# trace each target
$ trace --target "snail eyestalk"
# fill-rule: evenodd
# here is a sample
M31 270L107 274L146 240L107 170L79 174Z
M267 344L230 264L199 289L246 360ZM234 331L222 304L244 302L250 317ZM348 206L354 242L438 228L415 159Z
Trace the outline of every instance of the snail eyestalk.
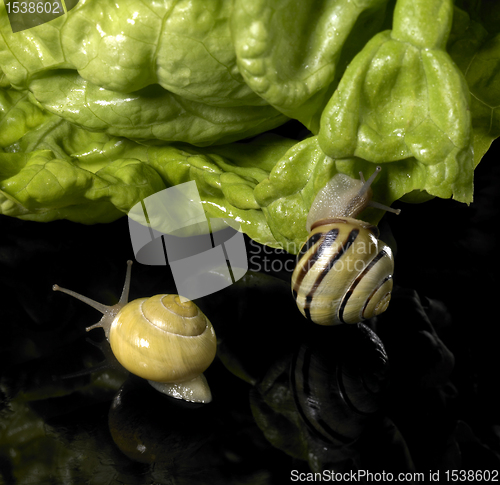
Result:
M370 188L373 182L378 175L381 171L381 167L377 166L374 172L366 182L361 171L360 174L360 179L363 184L358 194L361 198ZM367 206L379 209L385 211L393 213L399 215L401 211L400 209L394 209L389 206L380 203L372 200L367 201Z
M381 170L381 166L377 166L373 174L371 175L367 181L364 181L364 177L361 171L359 174L360 174L360 179L363 184L358 194L360 197L366 193L368 191L376 177L377 177Z
M102 313L103 317L96 323L86 328L87 332L95 328L103 327L106 338L109 342L109 335L112 322L120 310L127 304L130 286L131 276L131 269L132 261L128 260L127 263L127 269L125 281L121 296L119 302L114 305L108 306L91 299L71 290L61 287L57 284L53 285L53 290L62 292L71 296L87 304Z
M379 209L399 215L401 211L401 209L395 209L389 206L387 206L378 202L374 201L370 200L372 201L369 201L368 206Z

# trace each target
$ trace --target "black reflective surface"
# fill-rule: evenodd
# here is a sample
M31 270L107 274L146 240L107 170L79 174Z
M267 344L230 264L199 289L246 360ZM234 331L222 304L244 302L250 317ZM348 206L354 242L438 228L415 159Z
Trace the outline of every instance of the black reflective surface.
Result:
M133 259L126 217L110 225L86 226L62 222L43 224L0 217L0 398L0 482L11 484L110 484L287 483L310 472L368 470L374 472L439 472L443 481L447 470L499 470L500 454L498 319L498 250L496 227L499 216L500 173L493 151L476 170L475 202L470 207L447 200L433 200L421 205L399 204L401 216L388 216L380 226L382 239L396 248L395 293L387 313L365 324L382 340L389 364L388 375L382 378L377 365L353 365L357 344L344 344L341 363L318 364L329 344L343 333L337 328L318 328L308 323L296 309L287 280L295 258L248 243L248 250L255 254L248 275L237 284L197 301L214 326L218 339L218 356L206 373L214 399L207 406L185 405L156 393L143 381L128 374L107 357L111 367L87 374L84 370L102 364L108 351L100 329L86 334L84 328L100 319L98 312L52 289L54 282L108 304L117 302L128 259ZM168 268L137 265L133 265L131 299L176 291ZM354 423L342 437L317 432L316 422L329 422L334 429L336 420ZM362 400L354 406L360 391L348 383L359 378L372 391L380 392L373 405ZM335 416L335 399L344 400L355 416Z

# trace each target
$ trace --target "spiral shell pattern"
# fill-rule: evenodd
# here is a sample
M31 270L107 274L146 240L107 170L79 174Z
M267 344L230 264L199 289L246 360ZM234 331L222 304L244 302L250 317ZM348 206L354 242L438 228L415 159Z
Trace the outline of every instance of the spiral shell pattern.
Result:
M111 326L109 339L112 350L117 359L126 369L142 378L157 382L180 382L195 378L209 366L215 357L216 351L216 338L212 324L196 305L189 300L182 299L177 295L157 295L150 298L137 299L123 307L116 316Z
M378 239L375 233L376 228L354 218L345 217L318 221L312 227L308 238L297 256L297 262L292 278L292 293L300 310L305 317L319 325L335 325L343 323L357 323L384 312L387 308L390 300L393 283L392 278L394 267L392 251L386 244Z

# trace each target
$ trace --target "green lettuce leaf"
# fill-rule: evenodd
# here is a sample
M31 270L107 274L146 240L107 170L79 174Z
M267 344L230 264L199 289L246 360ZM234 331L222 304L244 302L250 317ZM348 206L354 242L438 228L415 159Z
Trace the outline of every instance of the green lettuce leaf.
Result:
M99 131L140 141L153 143L182 141L200 146L216 143L227 143L259 134L282 124L287 118L270 106L238 106L228 107L212 106L184 98L167 91L157 84L129 94L123 94L108 90L86 81L73 70L46 75L31 82L29 87L37 102L47 110L73 123L90 130Z
M366 0L354 2L350 0L297 1L293 0L257 0L251 1L235 0L232 18L233 39L240 71L248 85L270 104L288 116L300 120L313 132L317 132L321 113L345 67L352 57L380 28L384 19L387 0Z
M269 105L246 85L238 70L229 27L230 0L211 0L206 2L174 1L146 4L134 2L119 5L109 0L98 2L81 0L70 12L52 21L20 32L12 33L4 4L0 5L0 64L9 83L18 90L29 89L42 107L80 126L142 141L159 142L183 141L200 146L216 143L226 143L258 134L283 124L288 119Z
M148 152L148 163L157 170L167 185L175 185L193 180L196 182L205 211L209 217L229 217L238 221L243 232L258 242L273 247L281 247L281 243L275 239L271 226L255 197L254 190L259 183L267 178L271 166L285 154L295 141L271 135L264 135L248 143L238 143L203 149L194 149L185 145L174 147L149 147Z
M238 220L244 232L257 241L278 247L265 216L255 198L253 191L260 182L266 179L275 164L296 141L266 134L248 143L224 145L202 149L185 144L161 146L145 146L124 138L112 137L102 133L89 132L54 115L48 115L47 120L12 144L4 148L4 153L0 153L0 213L25 219L46 222L58 219L65 219L86 224L110 222L128 213L131 208L143 199L167 187L195 180L207 215L214 217L230 217Z
M0 124L0 147L5 147L13 143L34 128L43 123L49 118L48 114L30 102L27 91L22 92L11 90L6 90L0 89L0 111L1 115Z
M69 161L56 158L53 152L46 150L39 150L27 154L13 153L3 154L0 170L0 206L3 214L44 222L60 219L76 220L83 223L112 222L129 210L132 202L138 203L144 198L166 187L159 176L149 165L134 159L116 159L95 173L80 168Z
M243 231L256 241L296 253L307 236L304 222L315 194L338 172L357 178L360 171L369 176L379 163L383 168L373 186L375 201L388 205L396 201L422 202L434 196L471 203L473 170L500 132L500 4L475 0L422 0L325 0L321 2L213 0L116 3L81 0L70 12L50 22L12 34L3 3L0 8L0 214L46 222L60 218L82 223L108 222L124 215L140 200L173 185L195 180L208 216L238 219ZM302 123L293 140L265 132L283 123L289 116ZM359 217L376 225L384 213L369 208Z
M223 106L266 104L245 83L238 72L229 26L232 1L226 0L143 2L131 1L118 4L111 0L92 1L81 0L69 13L53 21L22 32L12 34L4 5L0 6L0 24L3 41L0 45L0 60L12 85L26 90L32 78L44 72L68 69L76 70L87 81L111 91L130 93L157 83L165 89L192 100Z
M493 140L500 137L500 3L482 3L480 10L471 12L472 16L459 8L455 8L453 26L447 48L452 58L464 74L471 96L471 118L473 130L472 139L474 150L474 166L477 166L481 159L490 147Z
M360 171L368 177L374 170L376 165L362 159L354 157L336 160L327 156L320 147L317 136L313 136L293 146L277 163L266 180L262 181L255 189L255 196L267 218L270 227L276 240L290 253L297 254L307 237L306 222L308 211L318 191L337 173L343 173L358 179ZM390 205L404 195L425 186L426 178L426 169L413 158L398 163L386 164L372 186L373 192L373 199L386 205ZM359 215L360 219L376 225L384 214L382 210L367 208ZM295 214L292 219L289 214Z
M399 0L396 5L392 31L381 32L371 39L348 67L337 89L322 114L319 144L330 157L338 159L357 157L374 163L383 164L414 158L425 173L424 184L419 189L443 198L453 197L462 202L471 202L473 191L473 154L471 138L470 100L467 85L461 72L444 49L451 26L453 9L452 0L429 1L425 0Z

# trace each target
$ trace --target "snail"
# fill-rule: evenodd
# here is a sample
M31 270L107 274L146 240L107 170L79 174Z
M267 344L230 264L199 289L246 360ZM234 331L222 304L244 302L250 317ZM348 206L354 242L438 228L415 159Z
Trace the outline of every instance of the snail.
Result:
M195 303L178 295L157 295L128 302L132 261L127 261L127 271L122 294L118 303L112 306L107 306L67 289L54 285L53 290L68 294L84 302L104 314L99 322L86 328L87 332L100 326L104 329L105 335L118 362L130 372L147 380L157 390L172 397L188 401L204 403L211 401L211 392L203 372L209 367L215 357L216 351L216 336L212 325Z
M391 296L394 265L393 255L389 246L378 239L378 228L355 218L365 207L370 206L399 214L400 210L396 210L371 200L372 194L371 185L382 168L378 167L366 182L360 171L360 180L354 179L344 174L336 174L317 195L309 212L306 226L309 236L299 252L291 283L293 295L299 309L306 318L320 325L335 325L343 323L357 323L381 313L387 309Z

